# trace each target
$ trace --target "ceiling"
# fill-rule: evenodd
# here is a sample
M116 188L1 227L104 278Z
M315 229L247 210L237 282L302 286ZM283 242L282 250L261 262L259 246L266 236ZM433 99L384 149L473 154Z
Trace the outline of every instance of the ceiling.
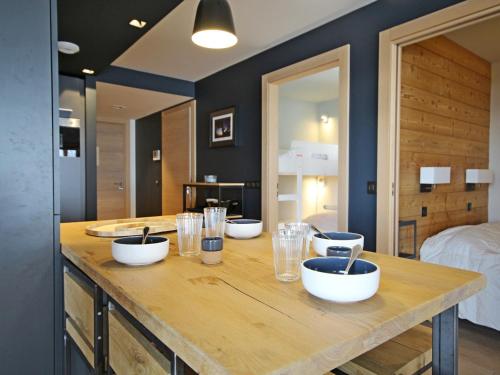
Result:
M193 44L190 39L198 0L185 0L113 62L113 65L146 72L194 81L198 80L303 33L370 3L375 0L229 0L231 6L239 42L236 46L225 50L211 50L199 47Z
M500 17L496 17L489 20L478 23L446 34L447 37L486 60L490 62L496 62L500 61L500 44L499 40L500 32Z
M339 68L333 68L282 84L279 87L280 96L284 96L292 99L317 103L335 99L338 98L339 92Z
M81 76L83 68L89 68L98 73L110 64L131 45L181 2L183 0L149 0L145 1L129 0L58 0L58 40L63 41L68 41L78 44L80 48L80 52L74 55L66 55L59 53L59 68L61 73L72 75ZM134 18L146 21L146 26L142 29L134 28L127 23Z
M96 86L97 98L97 120L101 121L125 123L132 119L138 119L148 115L184 102L192 98L189 97L147 90L134 88L101 82L97 82ZM118 105L126 107L122 109L115 109L112 105Z

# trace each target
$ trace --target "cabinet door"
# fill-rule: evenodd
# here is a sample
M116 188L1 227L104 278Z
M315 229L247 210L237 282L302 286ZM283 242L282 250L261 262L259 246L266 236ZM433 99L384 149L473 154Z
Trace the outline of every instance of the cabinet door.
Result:
M74 342L79 348L91 365L94 365L94 302L92 293L90 287L69 272L64 272L64 307L66 315L66 331L72 338Z
M170 374L171 365L169 360L157 350L155 346L134 327L116 310L111 310L108 315L109 339L109 363L114 372L118 375L135 374L149 374L153 375L160 374Z

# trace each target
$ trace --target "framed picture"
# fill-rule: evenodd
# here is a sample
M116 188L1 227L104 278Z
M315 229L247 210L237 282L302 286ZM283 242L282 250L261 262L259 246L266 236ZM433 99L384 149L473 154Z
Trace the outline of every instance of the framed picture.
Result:
M226 109L225 109L214 112L210 114L210 141L209 146L213 148L216 147L236 146L235 121L235 107L231 107Z

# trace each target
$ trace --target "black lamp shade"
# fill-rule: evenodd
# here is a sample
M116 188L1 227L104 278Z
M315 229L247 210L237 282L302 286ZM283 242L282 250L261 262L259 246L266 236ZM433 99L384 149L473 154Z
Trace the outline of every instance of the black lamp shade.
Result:
M193 31L193 42L204 47L211 48L226 48L234 45L237 41L231 9L227 0L200 0L197 10L195 20ZM200 39L199 36L204 32L212 32L211 36ZM213 40L219 36L221 36L223 40Z

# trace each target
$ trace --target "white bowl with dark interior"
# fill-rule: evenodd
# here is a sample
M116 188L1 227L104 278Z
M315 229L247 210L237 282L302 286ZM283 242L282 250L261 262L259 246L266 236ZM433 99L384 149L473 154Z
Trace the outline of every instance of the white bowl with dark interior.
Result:
M262 233L263 225L262 220L246 219L233 219L226 222L225 225L225 234L230 237L237 239L248 239L253 238L258 236Z
M357 259L352 266L348 275L339 272L346 269L349 258L327 257L309 258L304 261L301 266L302 283L305 289L311 294L322 299L338 303L351 303L365 300L371 298L377 291L379 287L380 277L380 269L375 263L362 259Z
M364 236L360 234L348 232L326 232L325 234L331 239L326 239L320 233L315 233L312 238L312 242L313 248L318 255L323 256L327 256L327 249L334 246L339 247L349 247L352 249L354 246L359 245L363 248L364 246Z
M112 255L115 260L121 263L134 266L147 265L157 262L163 259L168 255L169 247L169 242L168 238L156 236L148 236L145 244L142 244L142 236L131 236L113 240L112 245Z

